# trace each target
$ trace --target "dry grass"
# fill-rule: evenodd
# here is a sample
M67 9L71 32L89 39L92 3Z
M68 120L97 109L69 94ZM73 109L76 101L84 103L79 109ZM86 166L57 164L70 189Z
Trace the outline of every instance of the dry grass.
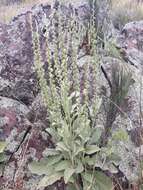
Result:
M0 23L7 23L15 16L21 13L34 5L38 3L44 3L49 2L50 4L52 0L23 0L23 2L19 4L3 5L0 6Z
M143 20L143 1L133 0L112 0L112 15L114 24L117 28L121 28L123 26L127 23L133 21Z
M16 16L21 13L28 9L29 9L33 6L38 3L47 3L51 4L56 0L22 0L22 3L16 4L17 3L13 4L5 5L1 2L3 2L6 0L0 0L0 23L9 23L9 21L11 21L14 16ZM77 6L79 1L80 3L80 0L61 0L59 1L71 3L75 4L76 2ZM82 0L84 1L86 0Z
M143 20L143 1L139 3L137 1L139 0L111 0L112 2L112 16L114 25L118 28L120 28L123 26L128 22L138 20ZM55 0L22 0L22 3L10 5L6 6L7 5L2 5L1 0L0 1L0 5L1 3L0 10L0 23L7 23L15 16L26 10L35 4L40 3L44 3L49 2L47 3L51 3ZM78 0L67 0L73 3L78 2ZM68 1L66 0L60 0L63 1Z

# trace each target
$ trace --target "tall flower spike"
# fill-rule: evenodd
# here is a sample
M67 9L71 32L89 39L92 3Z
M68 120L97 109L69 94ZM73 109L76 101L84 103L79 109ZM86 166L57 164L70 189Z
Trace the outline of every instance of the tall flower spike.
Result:
M41 89L41 93L45 104L49 109L50 104L49 97L49 89L47 84L47 80L45 78L45 72L43 68L43 67L41 60L42 60L41 57L39 37L37 24L35 19L34 21L35 23L35 30L33 27L32 16L31 19L31 23L32 33L33 45L34 61L35 68L37 72L38 80L39 78L39 84Z

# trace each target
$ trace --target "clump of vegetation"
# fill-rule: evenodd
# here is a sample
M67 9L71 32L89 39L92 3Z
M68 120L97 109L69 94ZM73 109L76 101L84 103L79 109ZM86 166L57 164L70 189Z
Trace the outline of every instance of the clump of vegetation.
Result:
M113 22L115 27L119 29L120 29L127 23L133 21L138 21L143 19L143 2L135 0L134 1L132 0L119 0L121 1L112 0L112 8L111 13Z
M53 143L53 148L48 148L46 154L46 158L41 159L39 162L33 162L29 165L29 169L35 174L44 175L38 186L39 188L49 186L60 180L62 181L62 188L69 190L75 189L78 190L110 190L114 188L113 178L114 174L119 172L118 167L122 159L118 150L122 147L119 142L124 142L129 141L128 134L124 128L119 129L107 136L107 143L101 143L101 139L104 132L104 127L99 127L96 121L97 114L102 103L102 100L98 93L97 79L100 73L101 60L97 48L97 31L94 24L95 18L94 20L95 14L93 13L87 29L83 24L79 23L75 13L72 13L68 19L62 15L60 8L55 10L48 26L46 25L47 52L48 74L43 69L38 31L37 27L33 27L33 43L35 68L39 79L39 83L43 99L47 108L47 112L49 123L49 125L46 130L50 137ZM122 69L117 72L113 66L112 79L114 76L116 81L112 80L111 99L112 104L108 105L114 109L112 111L110 107L107 116L107 120L109 114L115 110L115 115L117 111L115 105L120 106L129 89L130 83L130 76L126 75ZM88 47L90 47L90 59L81 68L78 64L79 47L84 36L88 37ZM49 28L52 27L52 42L49 43ZM35 20L33 20L33 26L37 26ZM113 120L109 122L112 126Z
M113 123L116 119L118 113L120 113L122 105L123 105L124 101L127 96L130 86L133 84L132 75L130 71L123 65L114 63L112 66L112 69L111 74L112 72L110 84L111 92L109 99L109 103L107 107L107 112L105 126L105 130L103 138L103 140L105 142L101 142L105 144L112 132L112 127Z

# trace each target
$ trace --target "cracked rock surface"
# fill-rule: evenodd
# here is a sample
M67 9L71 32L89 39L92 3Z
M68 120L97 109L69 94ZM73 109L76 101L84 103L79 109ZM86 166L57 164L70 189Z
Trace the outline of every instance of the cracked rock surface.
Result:
M44 150L48 147L51 146L48 140L48 136L44 131L41 124L33 124L28 120L26 116L29 112L28 107L17 101L9 98L0 97L0 122L1 120L0 127L0 140L4 140L7 144L6 150L5 150L7 158L5 167L3 168L0 180L1 188L9 190L10 189L24 189L28 190L30 189L34 189L34 184L36 187L36 177L31 176L27 168L28 161L33 160L39 160L43 155Z

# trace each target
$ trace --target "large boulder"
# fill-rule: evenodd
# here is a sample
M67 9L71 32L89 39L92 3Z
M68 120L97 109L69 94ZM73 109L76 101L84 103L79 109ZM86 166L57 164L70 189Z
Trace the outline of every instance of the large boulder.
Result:
M131 108L128 114L130 114L129 115L131 119L133 128L134 128L131 133L132 140L134 141L137 146L139 146L143 144L142 137L143 133L142 132L142 123L141 123L143 111L141 108L143 103L142 91L143 89L143 21L138 21L134 22L131 22L125 25L123 29L117 39L119 47L121 48L123 53L123 57L127 63L127 65L132 71L134 78L135 83L134 84L132 89L130 93L130 102Z
M127 61L128 61L135 66L139 68L139 67L141 68L143 64L143 21L135 21L137 22L132 22L125 25L121 33L121 34L118 39L119 46L124 50L125 55L124 55Z
M38 123L32 124L30 120L29 113L29 108L21 103L15 100L8 98L4 97L0 97L0 141L5 141L6 143L5 156L6 154L5 164L3 168L2 166L0 181L2 190L18 189L22 189L31 190L35 188L38 182L38 178L31 175L27 167L30 160L38 160L43 157L43 154L47 147L53 146L50 142L48 135L44 132L44 128L42 124Z

